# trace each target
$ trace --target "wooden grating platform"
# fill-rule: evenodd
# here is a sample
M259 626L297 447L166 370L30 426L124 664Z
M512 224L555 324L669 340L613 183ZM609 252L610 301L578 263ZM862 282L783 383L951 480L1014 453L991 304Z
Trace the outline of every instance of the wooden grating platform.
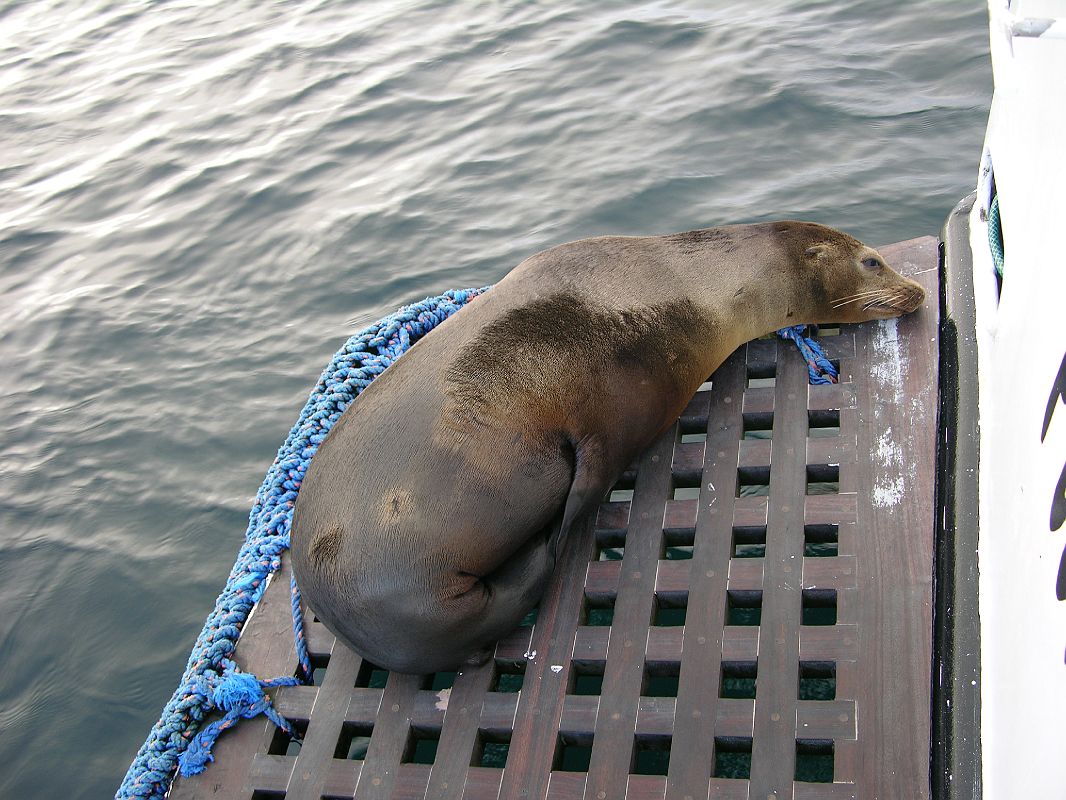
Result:
M898 321L823 329L822 343L841 369L841 384L809 387L805 365L791 344L764 338L740 348L696 395L677 424L645 453L605 501L595 523L571 539L535 619L499 643L494 659L479 669L425 676L387 675L336 642L317 620L307 627L317 685L277 690L275 706L305 733L302 746L289 741L260 717L221 737L205 774L175 783L172 798L428 798L594 800L826 800L928 797L934 472L937 369L937 239L926 237L880 249L890 263L929 289L925 309ZM285 566L256 610L236 653L241 666L266 678L295 672Z

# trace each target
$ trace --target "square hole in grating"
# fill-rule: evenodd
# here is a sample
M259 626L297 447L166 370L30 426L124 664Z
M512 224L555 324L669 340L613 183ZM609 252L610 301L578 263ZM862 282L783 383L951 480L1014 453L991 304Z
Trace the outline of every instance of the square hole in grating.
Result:
M679 486L674 488L671 497L674 500L698 500L700 495L700 487Z
M660 662L653 665L646 663L642 683L641 696L648 697L676 697L678 693L680 662Z
M348 760L364 760L373 730L373 725L359 725L344 723L334 754L334 758Z
M835 589L808 589L802 591L802 625L811 626L820 626L835 625L837 618L837 593Z
M368 688L383 689L387 682L389 672L376 666L368 661L364 660L361 664L356 679L355 688Z
M518 627L534 627L539 614L539 605L529 611L520 622Z
M810 330L811 335L819 337L839 336L841 332L839 325L813 325Z
M839 553L839 545L838 541L839 529L838 525L832 524L819 524L815 525L804 525L804 557L836 557Z
M605 499L599 506L596 512L594 526L597 537L604 535L619 537L623 537L630 521L631 501L613 502Z
M510 742L509 737L501 737L490 734L483 730L479 730L476 744L473 754L471 765L490 768L503 769L506 765Z
M409 731L407 743L400 763L433 764L435 760L441 729L413 728Z
M806 495L838 494L840 490L839 479L839 465L808 465L806 472Z
M776 374L776 362L767 358L760 360L754 360L746 364L746 379L774 377ZM772 333L758 338L769 341L776 341L776 334ZM752 354L749 351L749 358Z
M660 775L664 776L668 774L671 744L671 736L637 736L635 740L632 765L630 770L631 774L648 775Z
M698 469L671 472L671 493L670 498L674 500L698 500L700 493L700 488L702 477L702 471Z
M495 661L495 674L490 687L490 691L505 693L516 693L521 690L524 680L525 670L527 662L523 659L519 661Z
M610 626L613 622L614 605L616 600L616 596L607 596L591 598L586 594L582 618L582 624L588 626Z
M568 688L568 694L590 696L600 696L602 688L605 664L601 662L590 663L572 664L571 684Z
M695 533L694 529L670 529L664 531L664 548L661 558L668 560L683 560L692 558Z
M840 435L840 412L836 409L828 410L808 410L808 438L830 438Z
M737 626L758 626L761 622L762 591L758 590L743 591L739 590L728 590L727 595L727 601L726 624Z
M297 738L293 738L280 728L276 727L269 743L267 753L273 755L296 756L300 751L302 744L302 740L306 734L308 723L305 721L293 723Z
M452 688L456 677L456 672L437 672L423 676L421 688L426 690L439 691Z
M286 793L269 790L257 789L252 792L251 800L284 800Z
M760 412L756 413L746 412L743 415L743 439L772 439L773 417L773 412Z
M607 502L631 502L633 497L634 489L622 489L614 488L609 494L607 498Z
M680 441L684 443L705 442L707 438L706 432L695 432L693 433L682 433Z
M688 595L686 591L682 593L656 593L652 622L653 626L669 627L684 626L686 619Z
M690 544L689 546L667 546L664 551L663 555L665 560L687 560L693 558L693 548Z
M555 757L553 765L553 770L576 772L587 772L590 764L592 745L592 734L578 738L566 736L560 733L558 737Z
M769 492L770 470L769 466L761 466L757 467L738 467L737 488L737 497L767 496Z
M766 388L776 386L776 376L758 377L752 377L749 375L747 382L747 388Z
M801 739L796 741L795 781L813 783L832 783L834 779L834 744L832 740L814 739Z
M715 737L714 744L714 764L712 778L750 779L752 748L752 737Z
M311 678L312 685L317 686L321 686L327 670L330 657L328 653L323 655L310 655L309 659L312 671ZM299 677L299 668L297 668L297 677Z
M761 558L765 556L766 544L766 526L753 526L749 527L739 526L733 528L733 539L732 558Z
M799 662L799 700L831 701L836 699L836 685L835 662L828 661L822 662L810 662Z
M596 543L595 560L601 561L612 560L622 560L624 555L625 531L598 531L596 534Z
M739 662L723 661L721 667L720 697L735 699L752 699L756 697L757 661L747 661Z

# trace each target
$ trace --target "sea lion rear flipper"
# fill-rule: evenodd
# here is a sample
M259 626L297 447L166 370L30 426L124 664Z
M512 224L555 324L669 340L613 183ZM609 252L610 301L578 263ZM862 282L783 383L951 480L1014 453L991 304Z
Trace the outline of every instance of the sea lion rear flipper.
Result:
M554 558L558 558L567 534L573 525L588 515L596 512L600 502L613 483L614 473L609 467L599 443L593 439L588 439L575 446L575 462L574 475L564 507L561 524L549 542Z

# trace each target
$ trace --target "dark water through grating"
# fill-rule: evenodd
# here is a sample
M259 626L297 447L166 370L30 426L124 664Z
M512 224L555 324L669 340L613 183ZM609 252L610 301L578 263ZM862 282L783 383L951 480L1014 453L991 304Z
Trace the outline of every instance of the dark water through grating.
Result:
M631 2L600 6L421 2L165 4L43 2L0 7L0 366L0 646L0 797L108 797L180 677L186 656L239 547L252 497L321 368L346 335L403 303L451 288L490 284L525 256L558 242L605 233L657 233L728 222L797 216L836 225L876 245L931 232L973 183L991 90L983 3L781 2L771 4Z

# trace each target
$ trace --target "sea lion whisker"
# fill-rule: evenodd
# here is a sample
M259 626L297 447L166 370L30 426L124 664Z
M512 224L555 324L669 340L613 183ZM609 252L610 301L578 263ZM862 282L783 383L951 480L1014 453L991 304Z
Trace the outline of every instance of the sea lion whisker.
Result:
M833 303L832 308L839 308L846 305L863 300L863 297L855 297Z
M834 303L845 304L849 302L854 302L864 297L874 295L886 291L884 288L879 288L856 293L856 294L839 297L831 301Z
M891 303L895 299L895 295L891 291L887 289L868 299L866 304L866 308L869 308L875 305Z
M855 293L851 295L845 295L835 299L837 300L860 297L864 295L868 295L878 293L886 290L883 288L875 288L873 289L869 289Z
M870 297L875 297L884 292L884 289L876 289L858 293L855 295L843 298L839 298L833 302L832 308L836 309L854 302L858 302Z
M896 298L887 290L883 290L876 295L868 300L863 306L864 311L868 310L877 305L890 305Z
M880 305L895 308L897 303L904 297L903 290L893 289L885 289L881 294L870 299L863 307L864 311L870 310L872 307Z

